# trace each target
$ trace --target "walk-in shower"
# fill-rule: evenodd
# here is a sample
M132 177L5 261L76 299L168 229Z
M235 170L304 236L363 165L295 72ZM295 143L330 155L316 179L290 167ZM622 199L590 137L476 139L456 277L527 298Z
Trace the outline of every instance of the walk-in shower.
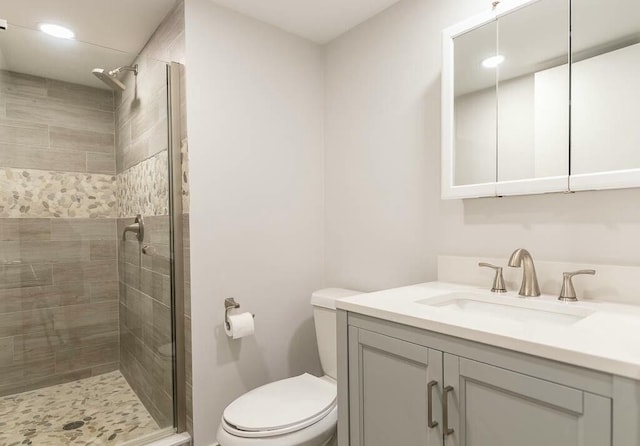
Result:
M185 430L185 376L182 236L182 172L180 158L180 65L164 61L154 42L140 52L127 53L72 40L60 41L35 30L12 25L0 35L0 258L0 445L106 445L141 444ZM95 66L120 67L109 71Z
M138 74L138 66L137 64L133 66L124 66L108 71L102 68L95 68L91 71L94 75L112 89L118 91L126 91L126 85L118 79L118 75L122 72L133 72L136 77Z

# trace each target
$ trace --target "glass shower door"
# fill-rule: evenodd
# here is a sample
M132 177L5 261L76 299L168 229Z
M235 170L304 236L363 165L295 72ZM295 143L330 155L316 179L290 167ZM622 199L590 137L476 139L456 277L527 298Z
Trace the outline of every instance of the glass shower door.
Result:
M169 130L167 63L147 56L125 53L76 41L62 41L30 29L12 26L0 35L0 427L0 444L120 444L163 436L174 432L174 298L172 290L173 265L171 243ZM122 83L104 82L91 72L99 68ZM134 225L139 213L143 224Z

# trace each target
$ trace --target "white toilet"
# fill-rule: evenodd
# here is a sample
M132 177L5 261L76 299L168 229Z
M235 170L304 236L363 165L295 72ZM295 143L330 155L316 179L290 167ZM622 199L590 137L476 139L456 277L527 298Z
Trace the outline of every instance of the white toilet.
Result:
M330 288L314 292L311 299L321 364L325 375L319 378L306 373L299 376L278 381L257 388L243 395L230 404L225 410L217 434L217 440L221 446L324 446L333 444L336 430L337 416L336 399L337 395L336 382L337 363L336 348L336 321L335 300L359 294L359 292L335 288Z

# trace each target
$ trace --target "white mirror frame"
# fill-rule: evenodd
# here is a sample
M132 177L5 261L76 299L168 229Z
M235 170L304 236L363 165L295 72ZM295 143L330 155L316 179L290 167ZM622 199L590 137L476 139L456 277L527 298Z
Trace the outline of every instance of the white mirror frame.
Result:
M447 28L443 32L442 99L442 128L441 195L442 199L455 199L489 197L512 195L526 195L569 191L569 174L560 176L518 180L466 185L455 185L455 157L454 72L454 39L458 36L497 20L502 16L541 0L507 0L500 3L493 9ZM567 140L567 158L570 149ZM569 106L569 97L567 97L567 106Z
M615 189L640 188L640 168L632 169L584 174L570 175L570 190L573 192L593 190L606 190Z

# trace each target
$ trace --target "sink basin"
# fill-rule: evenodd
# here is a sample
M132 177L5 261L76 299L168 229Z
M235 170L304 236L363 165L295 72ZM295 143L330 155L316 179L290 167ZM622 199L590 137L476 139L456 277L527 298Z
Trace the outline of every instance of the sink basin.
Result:
M457 312L461 314L505 319L526 324L572 325L588 317L592 312L588 309L576 307L572 308L553 302L528 300L504 296L500 297L494 296L487 296L479 294L456 292L420 300L415 303L439 308L452 313Z

